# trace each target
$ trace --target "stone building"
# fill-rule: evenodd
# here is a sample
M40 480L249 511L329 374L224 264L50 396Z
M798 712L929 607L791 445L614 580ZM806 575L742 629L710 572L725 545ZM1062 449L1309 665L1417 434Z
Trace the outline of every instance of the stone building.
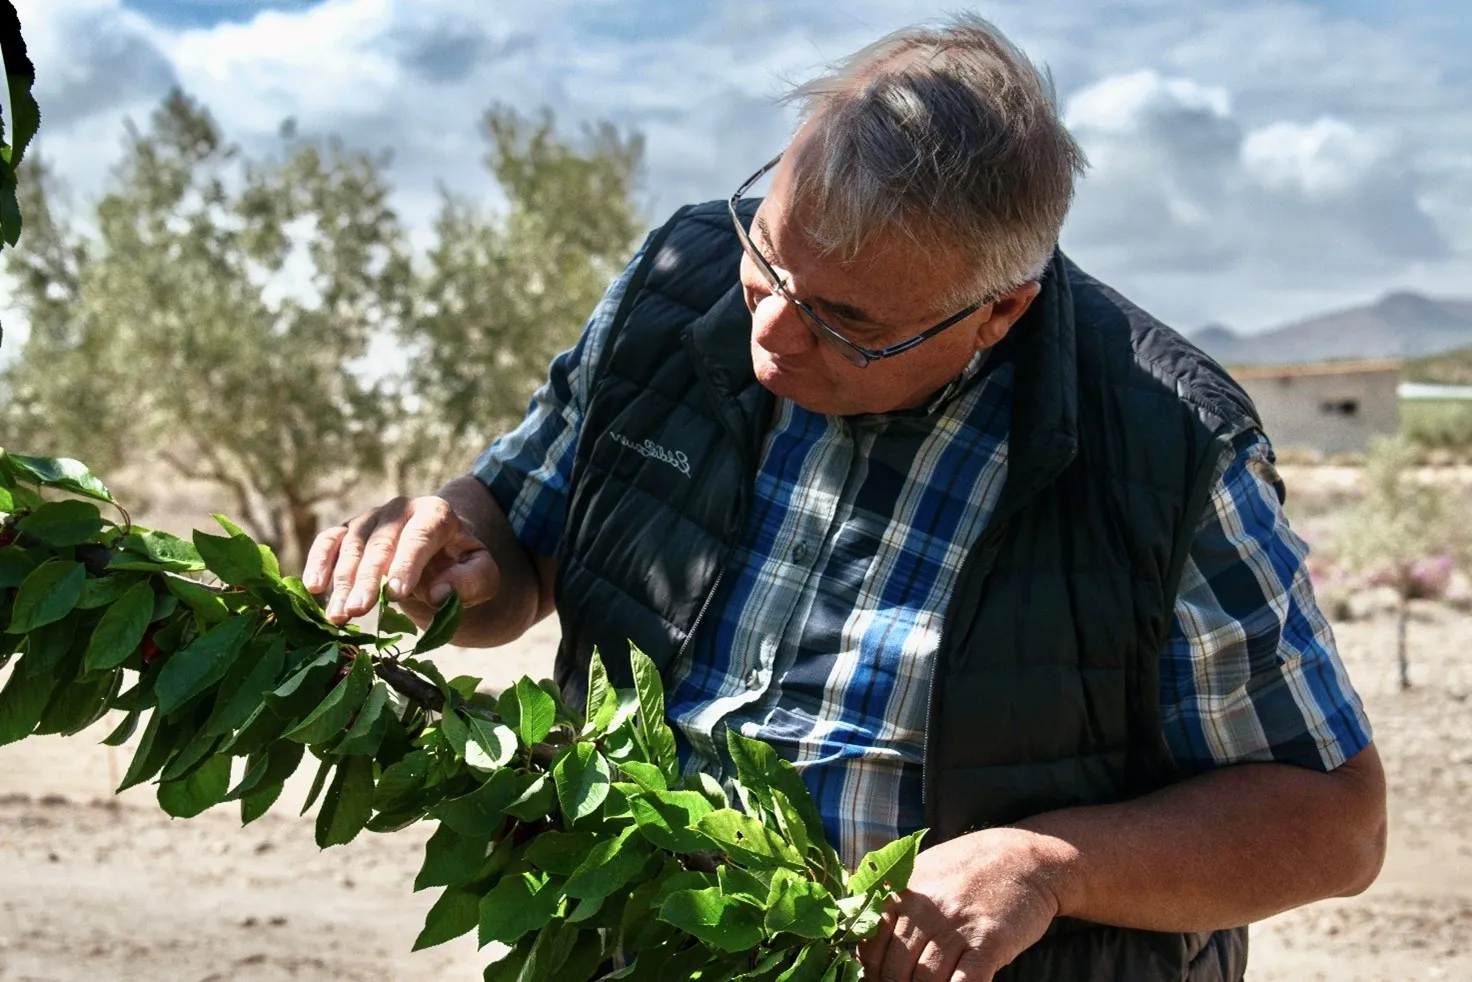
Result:
M1239 366L1229 371L1254 399L1269 438L1278 449L1298 448L1330 453L1367 450L1374 435L1394 436L1399 428L1398 388L1402 364L1396 360L1360 360L1274 366Z

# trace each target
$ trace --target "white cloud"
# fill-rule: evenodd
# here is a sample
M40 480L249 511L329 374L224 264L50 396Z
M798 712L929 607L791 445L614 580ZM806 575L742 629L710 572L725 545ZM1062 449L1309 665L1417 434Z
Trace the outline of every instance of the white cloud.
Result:
M1242 160L1249 174L1266 188L1281 192L1299 192L1312 199L1321 200L1345 196L1357 190L1391 154L1393 149L1384 137L1361 132L1341 120L1324 117L1306 125L1280 121L1249 134L1242 145Z
M1093 160L1063 239L1075 259L1154 312L1188 329L1211 320L1258 328L1403 286L1465 294L1472 253L1472 121L1466 47L1394 20L1374 26L1295 0L1207 0L1190 6L1159 0L1041 5L1023 0L995 0L986 11L1036 59L1052 65L1068 120ZM794 115L773 100L790 83L891 29L940 14L951 5L930 0L801 0L674 5L654 0L547 0L533 4L487 4L480 0L336 0L205 29L167 30L123 9L119 0L20 0L21 16L39 68L44 149L86 199L97 192L119 150L123 115L140 120L176 81L204 101L228 134L252 154L279 152L278 125L290 115L306 137L338 133L354 148L394 148L395 202L423 243L437 202L436 183L494 202L477 123L486 106L498 100L528 111L549 105L567 125L607 118L646 134L649 166L644 199L652 222L684 201L723 195L786 140Z

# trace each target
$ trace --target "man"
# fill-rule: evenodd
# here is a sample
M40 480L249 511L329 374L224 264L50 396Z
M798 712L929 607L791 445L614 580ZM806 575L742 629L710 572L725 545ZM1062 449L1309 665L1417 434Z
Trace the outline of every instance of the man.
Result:
M630 638L661 665L685 767L719 772L725 727L767 740L798 764L846 860L920 826L931 830L908 889L888 906L882 931L861 950L868 977L898 980L1241 980L1248 922L1306 902L1361 891L1376 875L1384 852L1384 781L1368 727L1307 581L1304 546L1286 526L1270 448L1247 397L1213 361L1072 264L1055 247L1083 156L1060 123L1047 81L989 23L963 16L942 27L900 31L859 52L836 73L798 89L804 122L787 150L725 202L682 210L647 241L533 401L526 420L435 496L390 502L320 536L308 560L308 586L334 590L329 615L340 621L371 608L380 580L421 621L452 586L468 604L460 644L504 644L556 609L564 632L556 679L577 700L594 644L617 673ZM759 201L749 191L770 170L771 190Z

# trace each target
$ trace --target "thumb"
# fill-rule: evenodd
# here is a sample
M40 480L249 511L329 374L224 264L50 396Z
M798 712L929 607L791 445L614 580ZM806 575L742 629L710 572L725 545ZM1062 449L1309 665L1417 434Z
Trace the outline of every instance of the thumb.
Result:
M438 606L448 598L452 590L458 595L463 605L468 607L487 602L498 593L500 585L500 570L488 552L481 550L466 554L426 578L425 595L432 604Z

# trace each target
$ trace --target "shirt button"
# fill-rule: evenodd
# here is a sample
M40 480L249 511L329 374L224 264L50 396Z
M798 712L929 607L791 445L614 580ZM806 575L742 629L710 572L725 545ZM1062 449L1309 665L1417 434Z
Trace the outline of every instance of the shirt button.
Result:
M803 563L807 556L807 546L805 542L799 541L793 547L791 551L792 560L797 563Z
M761 674L759 669L753 669L748 675L746 679L747 687L752 690L760 689L761 681Z

